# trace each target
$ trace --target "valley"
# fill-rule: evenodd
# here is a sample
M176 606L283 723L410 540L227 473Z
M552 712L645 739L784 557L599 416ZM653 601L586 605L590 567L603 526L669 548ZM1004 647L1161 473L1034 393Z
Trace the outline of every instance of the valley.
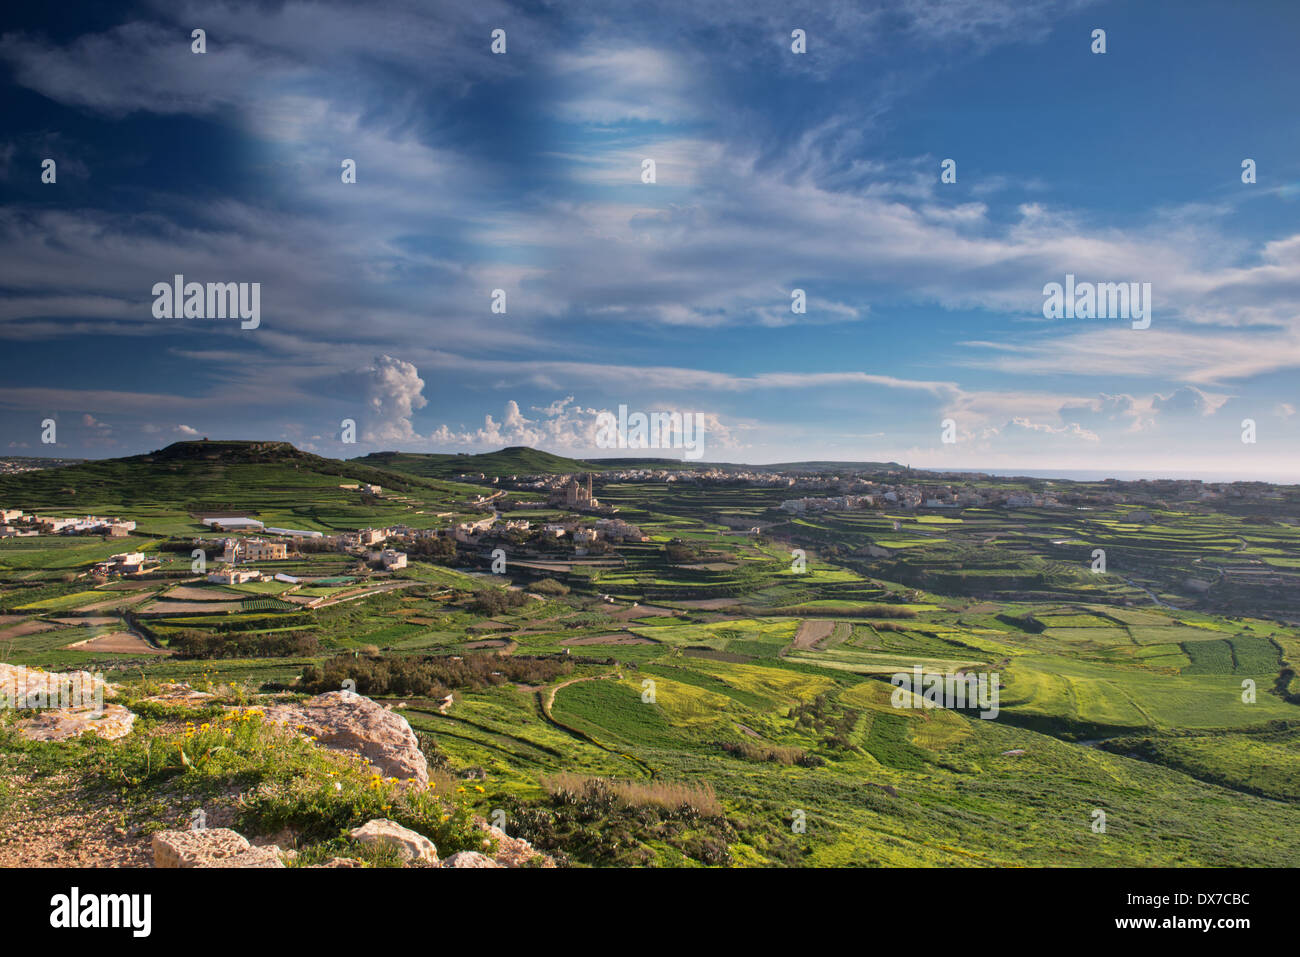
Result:
M1300 588L1300 492L1260 484L1222 489L904 473L895 465L781 467L781 480L701 464L555 462L556 472L513 470L546 467L545 453L423 457L382 453L352 462L322 459L276 443L180 444L155 454L0 476L0 504L40 516L103 512L136 522L128 538L48 534L0 539L0 662L54 671L97 671L135 697L174 682L230 699L298 700L354 682L356 691L401 713L464 807L565 863L588 866L1288 866L1300 811ZM194 572L193 552L266 533L215 530L199 519L218 512L321 537L284 537L286 558L235 563L259 577L223 585ZM918 669L943 676L980 675L997 686L996 717L982 719L977 708L896 707L890 677ZM12 713L0 718L0 751L7 774L25 774L43 758L16 742ZM144 572L96 580L91 567L122 551L145 554ZM555 489L591 473L597 507L556 505ZM368 530L406 558L398 568L348 537ZM887 500L881 489L923 488L911 505ZM1 815L20 797L0 790ZM184 819L192 808L175 803L164 812ZM1106 572L1094 571L1094 550L1105 551Z

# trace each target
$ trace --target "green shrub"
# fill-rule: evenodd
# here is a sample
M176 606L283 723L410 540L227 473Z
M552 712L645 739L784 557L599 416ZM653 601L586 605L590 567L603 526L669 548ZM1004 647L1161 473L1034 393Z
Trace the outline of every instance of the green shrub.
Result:
M454 689L480 690L485 687L512 682L541 685L573 671L573 660L567 656L500 656L488 653L454 656L386 656L342 654L329 659L322 664L305 666L299 688L314 693L339 689L345 680L355 681L357 693L371 696L382 695L442 697Z

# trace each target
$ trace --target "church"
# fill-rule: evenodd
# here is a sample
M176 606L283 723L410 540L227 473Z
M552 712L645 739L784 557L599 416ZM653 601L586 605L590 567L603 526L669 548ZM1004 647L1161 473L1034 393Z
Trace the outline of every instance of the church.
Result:
M592 487L592 475L588 474L584 485L575 477L570 478L557 492L552 498L551 503L573 508L589 508L598 506L598 500L593 496Z

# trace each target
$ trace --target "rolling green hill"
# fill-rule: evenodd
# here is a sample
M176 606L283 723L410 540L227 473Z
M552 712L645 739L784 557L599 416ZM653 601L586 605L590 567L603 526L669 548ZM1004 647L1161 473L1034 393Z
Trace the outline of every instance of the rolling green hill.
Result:
M151 453L4 476L0 476L0 503L29 510L104 511L113 515L144 506L193 513L205 511L258 511L274 521L291 522L291 512L304 517L306 509L359 504L359 491L340 486L361 483L380 485L386 495L408 495L418 502L448 503L470 491L466 488L352 462L331 459L304 452L285 442L213 441L179 442Z
M607 457L578 460L524 446L516 446L489 453L473 454L426 454L391 451L375 452L349 461L418 476L443 478L465 473L480 472L487 476L504 476L518 474L561 474L618 469L658 469L687 470L714 468L726 470L749 470L757 467L740 463L702 462L678 458L633 456L627 457ZM905 467L895 462L804 462L765 466L760 468L815 472L854 470L859 471L902 471Z
M761 466L766 469L781 471L834 472L844 471L861 472L902 472L908 467L896 462L830 461L803 461L805 462L780 463ZM918 476L932 473L931 470L913 469Z
M464 473L482 473L488 476L500 476L516 474L561 474L600 470L600 466L588 462L562 457L537 449L517 445L493 453L472 454L425 454L388 451L373 453L350 461L360 465L392 470L406 474L427 477L448 477Z

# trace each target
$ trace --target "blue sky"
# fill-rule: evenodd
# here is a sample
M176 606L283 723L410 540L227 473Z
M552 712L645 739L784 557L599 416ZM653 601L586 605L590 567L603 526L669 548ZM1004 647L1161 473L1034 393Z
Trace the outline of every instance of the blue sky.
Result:
M1136 470L1294 477L1300 426L1300 149L1296 113L1300 8L1291 3L1110 3L980 0L793 5L787 3L515 4L489 0L472 4L153 4L9 12L0 37L4 126L0 134L0 453L108 456L145 451L185 437L278 438L335 457L379 449L476 451L523 443L570 455L595 455L596 415L605 410L699 412L707 424L704 459L761 463L803 459L896 460L927 467ZM1044 319L1043 286L1069 274L1082 281L1151 283L1152 325L1139 331L1122 319ZM261 324L153 317L151 287L179 272L189 281L261 283ZM58 445L40 444L45 418L58 421ZM342 444L340 422L358 421L359 442ZM207 53L190 52L193 28L207 30ZM507 314L490 312L492 289L506 290ZM791 52L792 29L807 31L807 54ZM357 161L357 183L341 183L342 159ZM44 158L57 160L57 183L40 182ZM807 313L789 311L794 288L807 291ZM956 160L957 182L940 183L940 163ZM1242 159L1256 160L1257 183L1241 182ZM495 28L506 30L507 53L490 53ZM657 182L641 182L643 159L655 159ZM1096 28L1106 30L1106 54L1090 52ZM1242 420L1254 420L1256 442L1242 443ZM958 441L940 441L948 418Z

